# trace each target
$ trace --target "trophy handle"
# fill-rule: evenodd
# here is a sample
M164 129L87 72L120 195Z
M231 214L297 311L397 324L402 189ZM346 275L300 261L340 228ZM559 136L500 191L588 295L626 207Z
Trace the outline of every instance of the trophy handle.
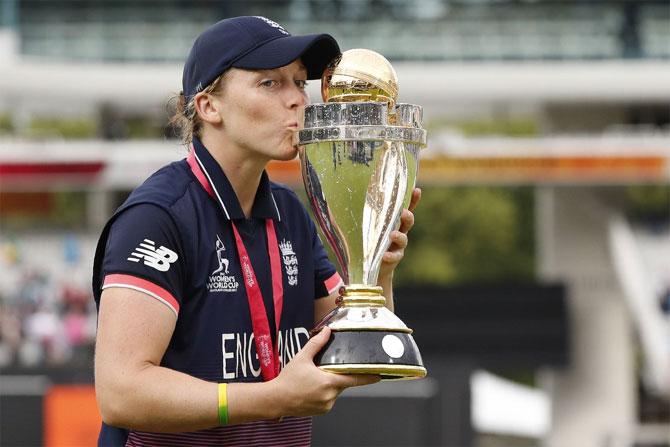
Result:
M376 285L383 255L391 244L390 237L391 232L398 227L406 193L408 169L403 142L385 141L381 159L378 163L370 179L363 212L363 236L364 258L363 283L369 285Z
M342 232L335 222L322 191L319 179L311 163L305 153L305 148L300 145L299 152L301 163L303 180L308 199L318 224L331 247L341 268L342 277L344 282L348 282L349 274L348 269L349 253L345 238L343 237Z

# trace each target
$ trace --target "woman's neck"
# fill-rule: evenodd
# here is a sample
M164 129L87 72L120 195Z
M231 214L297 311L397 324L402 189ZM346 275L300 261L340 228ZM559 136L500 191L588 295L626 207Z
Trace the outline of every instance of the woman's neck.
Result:
M267 163L267 160L260 159L249 155L248 151L232 146L228 146L220 141L203 135L202 142L223 170L235 193L246 218L250 217L254 201L260 182L261 177Z

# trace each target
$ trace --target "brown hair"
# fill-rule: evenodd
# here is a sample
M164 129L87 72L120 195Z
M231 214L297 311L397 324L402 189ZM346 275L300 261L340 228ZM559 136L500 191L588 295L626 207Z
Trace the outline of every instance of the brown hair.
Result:
M172 116L168 123L174 130L176 134L182 141L184 145L189 146L194 136L201 137L202 125L203 124L195 108L195 95L187 102L183 91L169 99L168 108L171 112ZM223 85L223 81L226 75L227 71L215 78L215 80L201 91L205 93L215 94L221 92Z

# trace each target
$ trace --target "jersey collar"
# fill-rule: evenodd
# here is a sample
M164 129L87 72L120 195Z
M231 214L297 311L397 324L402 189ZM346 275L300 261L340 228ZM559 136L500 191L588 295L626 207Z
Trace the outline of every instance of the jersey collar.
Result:
M244 219L245 217L236 195L228 179L218 163L198 138L194 136L187 161L193 173L201 185L210 196L215 199L222 209L224 215L228 220L237 219ZM251 218L271 218L281 220L277 205L271 190L271 185L267 172L263 171L259 186L254 201L251 212Z

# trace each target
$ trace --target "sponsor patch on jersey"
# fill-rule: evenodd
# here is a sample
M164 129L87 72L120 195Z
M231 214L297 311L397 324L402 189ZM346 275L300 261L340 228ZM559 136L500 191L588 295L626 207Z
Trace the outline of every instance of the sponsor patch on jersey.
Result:
M154 240L144 239L133 251L127 259L129 261L137 263L143 260L144 265L146 265L162 272L168 271L171 265L178 260L178 254L164 246L157 247L156 249Z

